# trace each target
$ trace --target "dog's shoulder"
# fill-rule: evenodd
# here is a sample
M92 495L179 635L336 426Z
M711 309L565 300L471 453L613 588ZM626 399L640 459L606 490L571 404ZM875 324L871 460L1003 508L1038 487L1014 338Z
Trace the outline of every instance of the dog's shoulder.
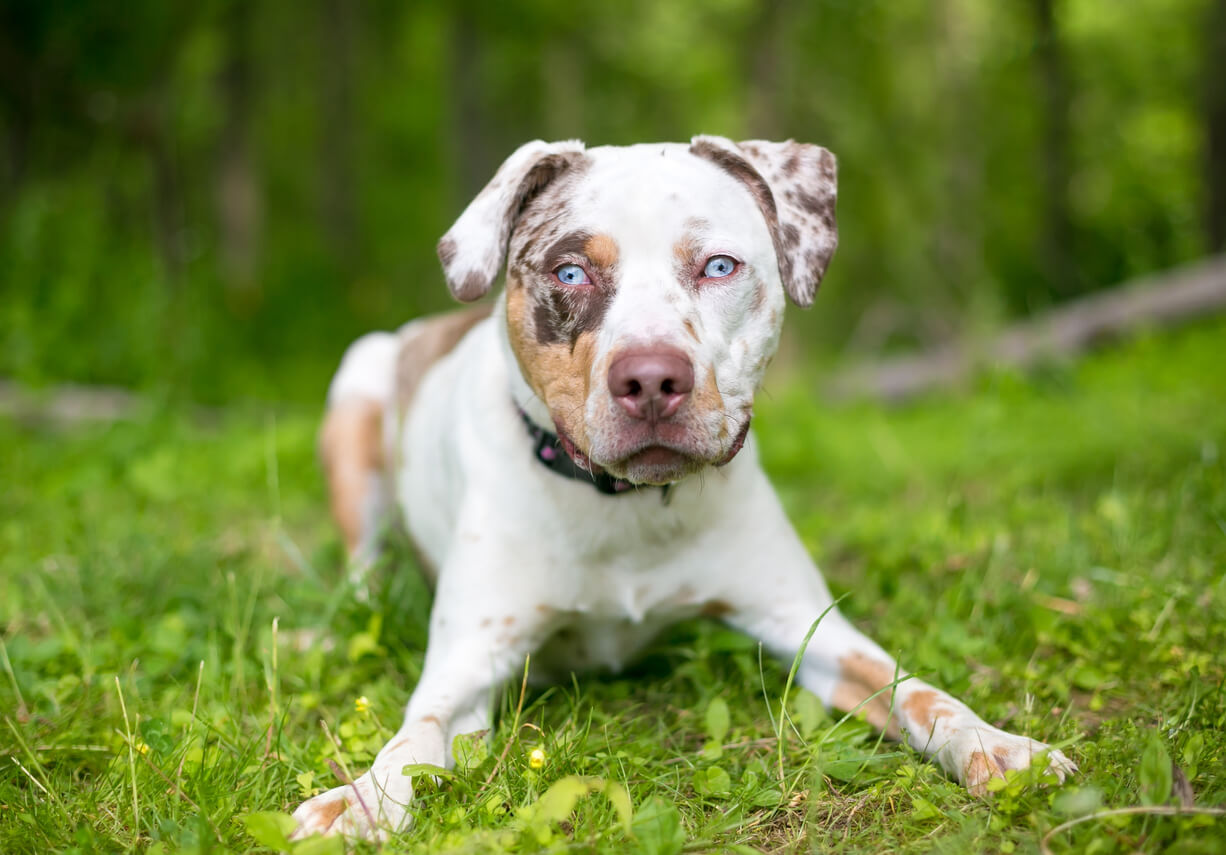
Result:
M395 369L395 401L399 413L402 417L411 405L427 372L442 358L454 350L461 340L478 324L489 317L493 307L489 304L481 304L458 310L417 319L401 329Z

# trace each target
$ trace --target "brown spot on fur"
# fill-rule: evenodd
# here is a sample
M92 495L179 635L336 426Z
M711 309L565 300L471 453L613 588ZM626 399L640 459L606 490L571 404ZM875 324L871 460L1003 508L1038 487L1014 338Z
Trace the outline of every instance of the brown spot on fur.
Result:
M793 223L786 223L780 227L781 238L781 242L784 248L789 251L793 250L799 245L801 238L799 229Z
M995 760L998 768L1002 773L1007 770L1013 767L1006 752L999 750L993 751L993 757Z
M984 752L976 751L971 756L963 769L963 782L967 789L974 795L984 795L986 791L986 783L993 777L1001 777L1000 769L994 768Z
M319 807L313 820L320 827L326 829L331 826L350 805L350 803L347 798L341 798L334 801L326 803Z
M689 317L683 320L683 327L689 336L696 341L700 341L700 338L693 322Z
M367 494L384 465L382 428L383 424L383 407L377 400L361 398L344 401L331 408L325 417L320 437L320 452L328 484L331 512L341 530L347 548L351 554L358 546L362 532L363 510L367 504Z
M492 623L492 618L487 617L480 620L480 627L484 628L490 626Z
M480 305L423 319L401 343L396 363L396 395L398 411L402 416L406 413L425 374L437 361L451 351L474 326L489 316L493 306Z
M799 207L803 210L818 217L824 221L830 214L832 205L828 199L820 199L812 194L803 190L799 190L795 195L795 200Z
M910 693L902 706L908 720L909 729L916 733L930 733L937 718L946 715L951 715L954 711L942 703L943 695L935 690L921 689Z
M589 238L584 245L584 251L587 257L596 265L603 268L612 268L616 266L619 256L619 249L615 240L610 236L603 234L598 234Z
M701 611L701 615L714 618L722 618L731 613L734 609L729 603L719 600L711 600L704 604Z
M490 278L479 271L470 271L465 277L453 290L454 297L463 302L469 302L479 299L487 293L491 285Z
M428 714L421 717L419 722L429 724L433 724L441 728L442 724L441 720L434 714Z
M860 652L852 652L840 658L840 682L836 685L832 700L833 706L846 711L859 709L873 726L886 732L887 736L897 739L900 735L896 717L890 715L892 690L881 691L895 682L895 670L879 660L871 658ZM904 676L900 670L898 677Z
M393 753L411 742L411 738L405 737L390 743L384 750L385 753Z
M724 403L722 396L718 388L714 368L706 370L706 375L700 387L695 389L691 394L692 405L701 413L717 413L723 411Z
M757 313L762 309L766 302L767 290L766 282L759 281L754 292L752 302L750 308L752 312Z
M687 231L673 246L673 254L675 262L675 267L679 280L683 283L689 283L694 275L699 259L702 246L696 234Z
M515 619L513 615L508 615L504 617L502 622L504 626L510 626L515 623Z
M454 240L448 237L444 237L438 242L437 249L438 256L444 268L450 267L458 252L458 248Z

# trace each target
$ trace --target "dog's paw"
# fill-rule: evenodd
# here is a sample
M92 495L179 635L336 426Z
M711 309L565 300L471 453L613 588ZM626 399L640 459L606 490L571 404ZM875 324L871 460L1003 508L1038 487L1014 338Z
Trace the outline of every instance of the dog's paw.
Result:
M1021 771L1031 769L1034 758L1044 754L1046 761L1045 772L1053 774L1060 783L1077 771L1077 766L1060 751L1035 740L987 727L969 728L956 739L950 758L953 772L961 783L974 795L984 795L988 790L988 782L994 778L1004 779L1007 771Z
M333 835L384 842L389 834L405 829L411 824L412 818L407 809L409 794L399 800L377 786L368 773L358 778L353 784L334 788L308 800L298 807L292 815L298 825L290 839L297 840L314 834Z

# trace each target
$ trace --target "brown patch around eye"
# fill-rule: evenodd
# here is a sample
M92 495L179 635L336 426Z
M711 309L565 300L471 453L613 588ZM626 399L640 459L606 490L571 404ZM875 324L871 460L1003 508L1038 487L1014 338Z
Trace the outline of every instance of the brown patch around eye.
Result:
M551 287L545 285L532 294L534 328L537 341L543 344L566 343L572 347L581 334L599 329L608 305L607 294L598 288L567 289L563 286Z
M533 391L554 414L566 414L571 419L564 425L571 439L585 451L589 445L582 416L589 391L596 349L594 334L590 331L578 331L572 341L559 340L537 329L538 314L534 305L535 295L530 295L527 287L508 289L506 299L509 343L523 374Z
M696 235L687 232L681 239L674 243L673 252L678 278L683 282L688 282L692 276L698 262L701 251L701 244Z
M594 237L591 233L584 231L573 231L563 235L550 245L546 252L546 260L548 264L553 265L564 263L567 257L586 256L586 246Z
M619 250L616 241L610 236L603 234L590 236L584 244L584 253L597 267L610 269L616 266L619 256Z

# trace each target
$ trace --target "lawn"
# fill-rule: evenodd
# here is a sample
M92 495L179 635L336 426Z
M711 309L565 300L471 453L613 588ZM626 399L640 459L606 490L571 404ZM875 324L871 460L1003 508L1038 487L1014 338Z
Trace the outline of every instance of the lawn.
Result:
M851 617L911 669L959 695L993 724L1060 745L1082 768L1075 782L1051 789L1015 779L989 798L972 797L910 751L876 739L859 720L827 713L807 693L792 691L780 716L788 663L765 661L754 644L709 622L678 625L629 674L581 677L547 691L509 687L492 739L462 742L454 776L420 779L416 826L390 843L390 851L861 851L1034 852L1055 825L1099 810L1143 805L1226 804L1226 323L1208 322L1182 332L1140 336L1073 364L1053 363L1028 376L987 374L972 388L896 408L823 403L811 379L777 377L757 409L762 455L794 520ZM237 407L222 411L154 408L130 422L71 426L0 425L0 852L231 852L277 848L288 812L305 796L362 770L390 733L421 670L429 599L404 545L395 543L367 602L344 583L342 551L328 521L314 449L316 409ZM1226 818L1146 813L1090 819L1050 837L1053 852L1220 851ZM342 851L339 843L316 838L295 846L298 854Z

